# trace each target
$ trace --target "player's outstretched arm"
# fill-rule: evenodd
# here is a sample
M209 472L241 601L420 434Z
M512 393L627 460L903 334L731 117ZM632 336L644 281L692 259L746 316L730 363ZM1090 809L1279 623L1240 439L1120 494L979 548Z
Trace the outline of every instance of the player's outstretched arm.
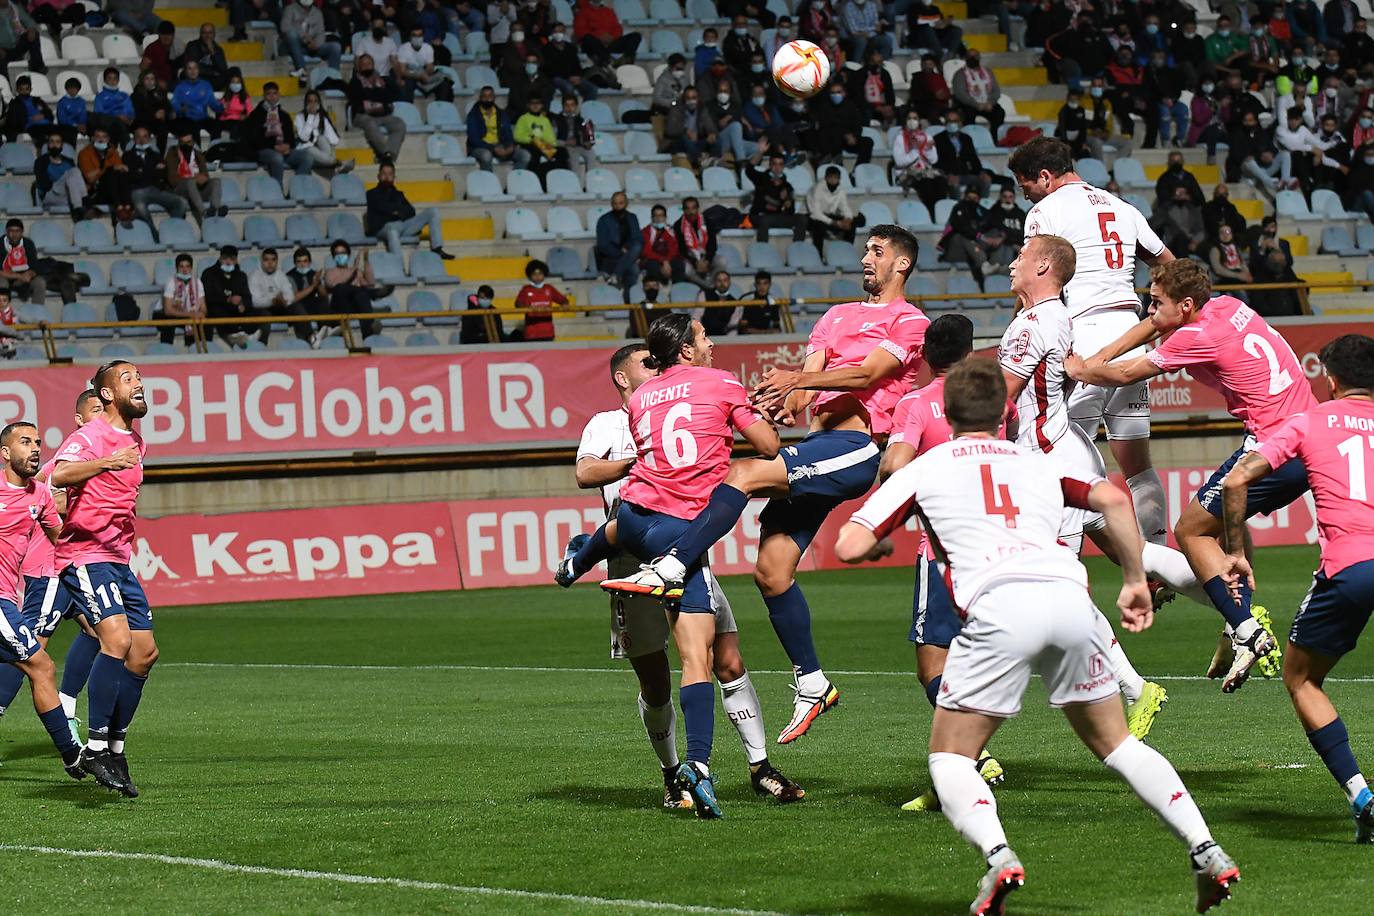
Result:
M1163 370L1148 359L1147 355L1095 366L1074 354L1070 354L1064 361L1065 371L1068 376L1078 382L1106 387L1121 387L1159 375Z
M601 487L622 479L627 476L637 460L636 457L618 460L611 460L587 456L578 460L575 469L576 482L579 488L587 489Z
M881 558L877 555L881 543L873 531L858 522L850 521L843 525L836 542L835 553L838 559L847 564L857 564L867 560ZM889 540L887 553L891 552Z
M779 435L775 427L770 423L763 420L759 420L741 429L741 435L758 453L760 458L771 459L777 456L781 447Z
M1073 499L1072 493L1075 489L1084 486L1081 482L1065 479L1065 500L1077 505L1086 501L1086 507L1103 514L1106 526L1104 533L1115 553L1123 572L1123 586L1117 603L1122 616L1122 624L1131 632L1140 632L1152 625L1153 605L1141 558L1142 541L1137 521L1129 499L1120 489L1108 481L1100 480L1088 490L1086 500Z
M1086 358L1085 363L1090 366L1099 366L1107 364L1124 354L1156 339L1161 332L1155 328L1150 319L1146 318L1113 342L1104 347L1094 354Z
M67 461L59 460L55 465L52 476L52 485L58 487L67 487L81 484L106 471L117 471L135 467L141 462L138 450L130 446L117 451L106 457L84 461Z
M1245 555L1245 530L1249 486L1271 473L1273 469L1268 460L1258 452L1252 451L1243 455L1228 474L1223 485L1223 513L1222 518L1227 548L1227 568L1222 575L1232 589L1238 588L1243 579L1253 590L1255 584L1253 570Z
M782 405L794 390L829 390L852 391L868 389L884 378L899 373L904 366L900 359L880 346L870 353L860 365L826 370L818 368L808 371L813 357L820 356L823 364L824 355L812 353L802 371L771 369L766 372L763 380L756 388L753 395L755 404L766 410Z

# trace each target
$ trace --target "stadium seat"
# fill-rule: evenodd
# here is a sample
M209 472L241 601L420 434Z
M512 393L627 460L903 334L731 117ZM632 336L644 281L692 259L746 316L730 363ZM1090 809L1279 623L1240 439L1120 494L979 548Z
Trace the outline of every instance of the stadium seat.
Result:
M394 349L399 347L398 341L386 334L373 334L365 337L362 342L364 346L370 349Z
M741 190L737 182L735 174L732 170L717 166L710 166L702 171L702 190L703 194L711 195L737 197L741 194Z
M1099 188L1104 188L1110 182L1110 176L1103 161L1092 158L1079 158L1075 164L1075 171L1089 184Z
M815 182L815 176L808 164L798 164L785 169L785 175L792 186L795 195L800 198L807 193Z
M824 265L814 245L809 241L794 241L788 244L786 259L787 266L795 271L799 270L804 273L828 273L832 270Z
M123 33L113 33L105 36L102 42L101 48L102 56L112 64L137 64L141 59L141 51L130 36Z
M1349 229L1345 225L1339 226L1328 226L1323 229L1321 235L1321 252L1325 254L1335 254L1347 257L1357 257L1363 254L1357 247Z
M977 294L981 292L977 283L972 277L961 274L956 274L949 279L947 286L947 293L951 295L964 295ZM978 299L962 299L949 301L946 305L967 309L975 309L991 307L992 303L988 300Z
M286 200L282 192L282 186L274 179L267 175L254 175L248 179L246 194L248 200L258 207L272 209L289 207L293 205Z
M843 240L833 239L827 239L824 243L824 262L828 267L840 270L853 270L857 267L862 256L857 250L854 244Z
M1374 224L1367 222L1363 222L1357 227L1356 242L1356 246L1365 254L1374 253Z
M991 132L985 125L970 123L963 126L964 133L973 140L975 150L981 154L987 154L999 152Z
M73 234L73 244L78 248L86 252L96 254L120 252L120 247L114 244L109 227L106 223L94 220L83 220L75 224Z
M311 351L310 343L301 339L293 334L286 335L276 335L271 338L270 343L270 349L282 351Z
M388 251L375 251L371 253L370 262L377 282L384 285L410 285L411 279L406 274L401 257Z
M623 304L623 297L620 289L605 283L596 283L591 286L588 293L587 304L591 306L613 306Z
M505 214L505 233L507 237L536 240L549 238L551 234L545 231L540 221L539 213L531 209L518 207L507 210Z
M359 216L353 213L334 213L329 216L326 229L326 235L329 240L341 239L352 245L359 245L366 244L368 240Z
M626 155L641 163L654 162L665 162L670 161L672 157L668 154L659 152L657 145L652 134L639 131L630 131L624 137L624 151Z
M479 200L485 202L499 200L511 200L502 187L499 178L492 172L488 172L473 168L465 177L465 196L470 200Z
M102 66L109 62L106 57L102 57L93 40L84 34L69 34L62 37L61 52L61 57L76 65L83 66L98 65ZM63 84L66 80L61 80L58 84Z
M716 258L718 265L733 275L742 274L745 270L745 262L739 250L734 244L722 242L718 244Z
M1339 195L1334 191L1324 188L1313 190L1311 197L1311 209L1314 214L1331 219L1346 219L1359 218L1363 214L1355 213L1349 213L1345 210Z
M29 77L31 84L31 94L46 101L54 101L59 94L53 92L52 85L46 75L26 70L21 75ZM49 66L53 65L56 61L49 60Z
M405 311L411 313L444 311L444 307L439 297L435 292L428 290L417 290L410 293L407 297Z
M114 291L107 281L107 272L99 262L87 259L79 259L75 261L75 271L87 274L91 279L90 284L83 289L82 293L90 295L101 295L110 294ZM165 285L165 279L159 284ZM169 278L172 272L168 270Z
M226 217L207 217L201 227L202 237L206 244L216 249L227 244L237 245L241 239L237 226Z
M553 246L547 253L547 261L549 265L551 274L568 280L589 279L596 275L594 271L587 269L584 265L584 258L575 250L566 246Z
M408 134L432 133L434 128L426 124L415 105L411 103L401 101L395 103L393 107L393 114L404 121Z
M870 162L862 164L856 166L854 176L856 187L860 192L874 194L891 194L900 193L900 189L891 184L883 167Z
M49 305L41 305L30 302L21 302L15 308L17 321L22 324L36 324L54 322L59 320L59 316L53 313Z
M551 199L562 200L576 200L585 199L589 196L583 192L581 180L575 172L567 169L553 169L548 172L545 177L546 186Z
M553 196L545 191L541 185L538 176L532 171L520 169L513 169L507 177L506 191L508 195L522 201L545 201L552 200Z
M328 241L317 217L313 214L292 214L287 217L285 224L285 234L290 243L296 245L311 245L322 244Z
M598 130L611 129L618 127L615 121L614 116L610 108L606 103L599 100L588 100L582 104L582 114L584 118L592 122Z
M726 21L721 17L712 0L686 0L685 9L687 17L696 24L701 25L722 23Z
M265 215L255 214L245 218L243 225L243 240L246 245L262 248L286 245L286 241L275 220Z
M62 323L92 323L102 321L103 318L92 305L81 302L72 302L63 304L60 319ZM107 330L96 328L78 329L74 332L77 337L104 337L109 335Z
M988 293L1008 293L1007 298L991 300L986 300L985 304L994 307L1012 307L1015 303L1015 297L1011 295L1011 281L1008 275L999 274L986 277L983 290Z
M28 144L10 143L0 147L0 166L10 173L27 175L32 174L35 161L34 148Z
M670 167L664 171L664 191L669 194L677 196L682 195L698 194L701 190L695 173L689 169L680 167Z
M919 247L916 268L918 272L947 271L951 268L950 264L940 259L940 251L932 244L923 244Z
M416 331L407 335L404 344L407 347L437 347L441 345L439 340L432 332L426 331Z
M161 251L163 246L153 238L152 229L148 224L140 220L134 220L127 227L118 223L115 228L115 236L116 244L121 248L136 253L151 253Z
M58 72L53 81L54 95L61 96L65 95L65 90L59 90L55 87L64 87L68 79L75 79L81 85L78 94L80 98L88 102L93 100L95 94L89 77L84 72L77 70L65 70ZM38 95L36 84L33 88L33 94Z
M1284 190L1277 193L1275 202L1277 216L1306 221L1322 218L1320 215L1312 213L1301 191Z
M598 161L602 164L615 163L625 163L639 158L622 152L620 142L615 134L608 133L603 131L596 134L593 149ZM627 133L623 136L628 141L632 134Z
M194 223L184 218L172 217L166 217L158 225L158 235L162 247L178 250L201 250L206 246L201 242L199 230Z
M657 172L647 168L633 167L626 170L625 177L625 192L632 201L637 201L647 198L653 198L659 196L661 192Z
M34 243L38 251L44 254L69 254L74 253L79 249L72 244L68 237L64 224L48 220L35 220L27 226L27 234Z
M459 277L450 274L445 267L444 262L439 255L429 248L422 247L411 253L410 266L410 275L413 279L425 282L430 285L448 285L460 282Z
M931 218L930 214L924 203L918 200L908 199L898 203L896 210L896 219L897 223L913 231L931 231L939 228Z
M666 58L674 54L686 54L685 46L679 33L671 29L653 29L650 38L650 50L653 55ZM661 13L666 13L671 7L673 19L660 19L665 25L686 25L689 21L682 17L680 9L675 0L652 0L651 15L657 16Z
M917 297L935 296L940 295L943 291L933 278L921 275L912 277L908 283L908 292L910 296Z
M80 344L64 343L57 346L57 357L73 361L90 359L94 356L89 348Z
M842 277L831 280L828 290L828 297L844 299L853 301L864 299L864 294L862 288L858 282L848 277Z
M752 270L767 270L771 272L780 272L786 269L784 261L775 248L770 243L754 241L749 244L746 251L748 268Z
M446 131L462 132L465 128L464 122L453 103L441 100L436 100L429 103L426 113L427 123L436 131Z
M330 181L330 196L335 202L351 206L360 206L365 204L366 190L362 181L357 175L350 173L334 175Z
M647 71L642 67L635 64L624 64L616 68L616 76L624 92L648 94L652 92L652 86Z
M439 162L445 165L458 165L465 155L464 150L457 138L446 134L433 134L426 139L426 151L427 159L432 162Z
M288 184L290 200L308 206L331 206L335 203L330 200L320 179L313 175L293 174L290 178Z
M1148 198L1143 194L1123 194L1121 198L1124 201L1136 207L1148 221L1152 216L1152 206Z
M144 354L149 356L162 355L176 355L182 352L176 345L165 343L159 340L149 343L144 350Z
M11 181L0 182L0 211L10 215L22 216L39 214L44 211L33 203L29 189L19 182ZM13 143L0 148L1 151L13 148Z
M548 233L554 238L562 240L591 239L595 237L594 229L583 227L580 216L576 210L570 207L560 206L550 207L548 213Z
M893 213L886 203L875 201L869 201L859 205L858 212L863 215L865 220L865 228L870 229L876 225L893 223Z
M111 285L116 289L134 295L140 295L160 292L162 287L150 280L146 267L142 262L132 259L120 259L113 262L110 269Z
M1137 160L1130 158L1117 158L1113 164L1113 173L1119 185L1123 188L1152 188L1155 184L1145 174L1142 164Z
M609 204L605 203L590 205L586 210L586 219L585 224L594 238L596 225L601 216L610 211Z
M957 201L948 199L937 201L932 216L933 222L937 228L942 228L948 223L949 215Z

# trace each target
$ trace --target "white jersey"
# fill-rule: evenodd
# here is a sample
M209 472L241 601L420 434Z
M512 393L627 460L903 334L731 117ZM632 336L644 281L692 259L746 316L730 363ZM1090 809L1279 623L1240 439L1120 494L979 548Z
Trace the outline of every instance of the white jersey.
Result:
M1163 252L1165 245L1136 208L1109 193L1080 181L1064 185L1042 199L1027 214L1024 233L1027 238L1038 235L1056 235L1073 244L1077 257L1076 271L1063 291L1071 318L1076 319L1092 310L1135 308L1140 304L1134 286L1137 245L1152 256Z
M1088 491L1096 481L1062 476L1058 461L1020 445L993 439L962 437L936 446L898 471L870 496L851 519L884 538L915 512L927 532L938 558L945 563L952 594L958 607L972 610L975 601L992 586L1008 580L1067 580L1087 588L1087 573L1072 550L1057 542L1066 505L1086 507Z
M630 430L628 414L623 408L596 413L588 422L583 431L576 457L578 461L585 457L607 460L624 460L636 456L636 448ZM618 497L623 480L617 480L601 487L604 507L608 515L613 504Z
M1017 442L1040 452L1050 453L1068 432L1070 424L1064 396L1065 379L1064 360L1072 348L1073 338L1069 312L1059 299L1043 301L1023 310L1013 318L1002 338L997 355L1002 369L1028 381L1015 402L1020 421Z

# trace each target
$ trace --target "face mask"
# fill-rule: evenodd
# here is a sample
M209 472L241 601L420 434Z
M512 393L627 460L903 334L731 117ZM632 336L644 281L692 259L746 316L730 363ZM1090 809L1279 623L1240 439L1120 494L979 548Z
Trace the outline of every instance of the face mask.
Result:
M1217 30L1216 34L1224 39L1229 37L1231 33L1229 29Z
M1002 209L1007 210L1012 210L1016 206L1014 202L1003 201L1001 204Z
M105 152L108 148L108 142L100 142L98 141L91 144L99 152Z
M1156 24L1151 23L1146 25L1145 28L1146 33L1150 35L1154 35L1158 33L1160 27Z
M423 37L413 37L410 39L410 43L413 48L418 50L422 47L423 43Z
M709 49L713 49L717 48L717 42L713 41L703 43L705 48Z
M765 67L763 63L759 62L751 63L751 71L756 74L764 72Z
M786 39L790 37L791 32L790 28L783 27L776 29L776 36L780 39Z
M976 69L980 67L980 59L976 57L973 57L966 59L966 64L969 68Z
M1090 87L1090 93L1091 97L1096 98L1102 97L1103 93L1103 87L1095 86Z
M837 105L843 103L845 96L843 93L832 93L830 96L832 103Z
M1335 99L1338 95L1338 90L1333 87L1328 87L1325 91L1325 95L1330 99Z
M106 84L104 88L107 91L118 91L118 84L112 85Z
M756 96L751 99L753 106L760 108L764 107L766 103L766 96Z
M374 40L381 41L385 36L385 30L380 28L374 28L371 33Z
M654 221L652 225L654 229L661 231L665 229L667 225L665 221Z
M188 272L185 273L181 272L177 272L176 276L178 280L185 282L192 280L192 274Z
M1168 170L1171 172L1180 172L1183 168L1183 164L1180 162L1168 162Z
M525 64L525 71L528 75L533 76L537 74L539 67L538 63L529 62Z
M908 120L906 123L906 129L914 132L920 130L920 124L919 120Z
M1190 39L1196 35L1195 30L1184 30L1184 36Z
M689 100L684 102L685 109L689 112L695 112L697 109L697 100Z
M718 103L723 106L727 106L729 104L731 97L727 91L726 93L718 93L716 96Z
M531 280L530 284L533 288L538 289L544 287L544 281L535 281Z
M240 82L231 82L229 86L231 92L236 93L241 92L243 88L243 84Z
M1214 91L1215 87L1215 83L1203 83L1201 88L1204 94L1210 94Z
M480 297L477 300L478 306L481 308L490 308L492 305L492 301L490 298Z
M958 135L961 131L961 125L957 123L946 124L946 133L953 135Z
M838 36L826 36L825 40L825 44L829 47L835 47L838 43Z
M346 253L338 253L333 256L334 263L339 267L347 267L349 262L349 255Z
M179 144L179 150L183 156L190 157L194 150L193 145L183 144Z
M308 7L313 6L313 0L300 0L300 4L304 7Z
M221 263L220 267L222 271L226 274L232 273L235 269L235 265L231 264L227 264Z
M1368 129L1372 126L1374 126L1374 119L1368 118L1361 118L1359 121L1359 126L1364 129Z
M660 289L651 287L644 289L644 299L648 302L656 302Z
M746 27L733 28L733 33L737 36L743 37L749 33Z
M62 154L62 148L58 148L56 149L50 149L49 152L50 157L55 160L61 158Z
M1319 66L1320 62L1317 58L1308 57L1305 62L1309 69L1315 69Z
M520 43L524 41L525 35L523 31L517 31L511 33L510 37L513 42Z
M1067 107L1071 109L1075 110L1079 109L1080 105L1079 100L1071 100L1067 102Z
M153 145L150 143L145 144L135 144L135 149L142 152L145 152L153 149Z
M800 100L795 100L790 103L790 108L795 112L801 113L806 110L805 102Z
M566 33L557 33L557 32L553 34L552 39L555 43L562 43L566 41Z

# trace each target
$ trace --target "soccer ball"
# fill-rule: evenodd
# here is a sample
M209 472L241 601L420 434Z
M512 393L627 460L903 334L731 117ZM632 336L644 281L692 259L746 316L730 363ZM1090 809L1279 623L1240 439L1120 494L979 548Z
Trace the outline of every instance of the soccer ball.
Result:
M772 71L775 84L782 93L793 98L804 99L815 95L828 84L831 74L830 60L821 48L809 41L793 40L780 47L773 58Z

